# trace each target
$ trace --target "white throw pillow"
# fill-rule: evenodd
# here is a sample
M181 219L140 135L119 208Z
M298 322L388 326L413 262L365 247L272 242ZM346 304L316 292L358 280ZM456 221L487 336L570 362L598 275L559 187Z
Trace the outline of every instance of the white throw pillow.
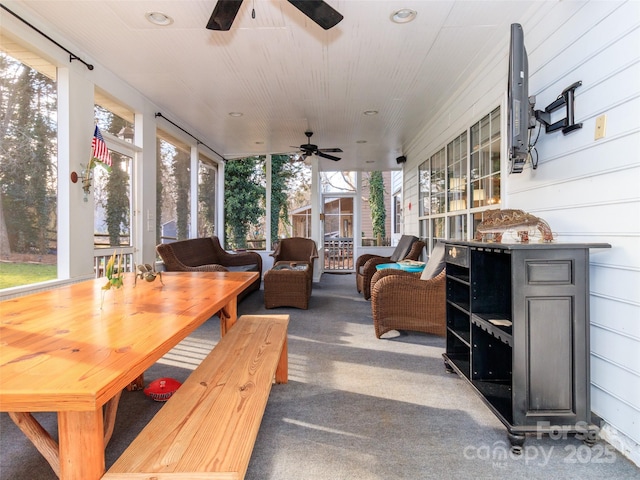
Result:
M433 278L439 274L445 267L445 244L441 242L438 242L433 249L427 263L424 268L420 278L422 280L428 280Z

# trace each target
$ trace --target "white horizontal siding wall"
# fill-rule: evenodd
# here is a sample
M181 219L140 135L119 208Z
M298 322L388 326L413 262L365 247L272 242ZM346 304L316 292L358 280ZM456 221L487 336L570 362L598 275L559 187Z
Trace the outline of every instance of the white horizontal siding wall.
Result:
M541 133L536 146L540 163L535 171L528 162L523 173L503 176L503 208L520 208L546 219L560 242L604 242L612 245L611 249L592 251L590 272L591 310L591 410L605 420L612 443L640 466L640 282L640 2L547 2L513 20L523 25L529 58L530 94L536 94L536 108L541 110L556 99L565 88L577 81L583 82L575 92L575 122L583 122L583 128L565 136L560 131L549 134ZM487 61L469 85L457 94L412 143L407 151L408 161L405 168L405 204L418 205L417 166L497 105L505 105L509 31L505 36L494 52L487 52ZM594 140L596 117L605 114L606 118L606 137ZM417 208L412 208L405 219L405 230L418 229ZM552 115L552 122L564 118L562 110Z

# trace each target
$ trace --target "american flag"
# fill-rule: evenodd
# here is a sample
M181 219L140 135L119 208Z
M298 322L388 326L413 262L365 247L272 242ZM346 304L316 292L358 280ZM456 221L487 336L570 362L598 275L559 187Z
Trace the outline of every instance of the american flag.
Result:
M97 125L96 125L92 142L92 157L96 159L104 164L110 168L112 166L112 162L109 151L100 131Z

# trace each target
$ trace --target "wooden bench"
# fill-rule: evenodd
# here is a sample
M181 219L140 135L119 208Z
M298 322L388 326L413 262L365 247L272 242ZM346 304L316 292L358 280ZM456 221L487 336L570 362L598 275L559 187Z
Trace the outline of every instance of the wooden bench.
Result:
M241 317L141 432L102 478L106 480L148 480L181 479L185 480L244 479L274 378L277 383L286 383L288 378L287 337L288 315L246 315Z

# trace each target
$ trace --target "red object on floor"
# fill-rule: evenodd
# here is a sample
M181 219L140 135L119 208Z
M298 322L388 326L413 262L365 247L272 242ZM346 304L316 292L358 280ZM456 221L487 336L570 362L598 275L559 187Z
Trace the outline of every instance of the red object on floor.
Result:
M173 378L163 377L152 381L144 390L144 394L156 401L165 401L169 399L181 385L181 383Z

